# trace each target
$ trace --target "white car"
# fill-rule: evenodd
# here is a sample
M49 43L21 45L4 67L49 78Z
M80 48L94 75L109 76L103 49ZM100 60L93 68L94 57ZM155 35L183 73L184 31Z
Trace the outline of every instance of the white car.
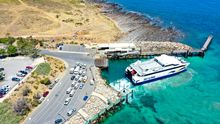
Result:
M91 80L90 83L90 85L94 85L94 80Z
M74 109L69 110L67 113L68 116L70 116L76 111L75 107Z
M70 87L66 90L66 94L69 94L72 90L72 88Z
M68 105L71 100L71 98L69 97L67 98L66 99L64 103L64 105Z
M75 90L78 89L79 85L79 83L77 83L74 87Z
M68 73L73 74L74 72L74 68L70 68L70 72Z
M76 93L74 92L76 91L72 90L69 95L70 97L74 97L72 96Z
M77 82L73 81L71 85L73 88L75 86Z

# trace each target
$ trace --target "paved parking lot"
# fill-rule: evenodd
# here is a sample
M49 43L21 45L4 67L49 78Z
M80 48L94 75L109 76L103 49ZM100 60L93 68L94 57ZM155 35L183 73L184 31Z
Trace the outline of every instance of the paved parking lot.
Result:
M34 62L31 58L27 57L10 57L5 59L0 59L0 67L3 67L5 69L4 72L6 74L5 77L5 81L4 79L1 83L0 81L0 87L4 85L9 85L11 88L15 86L18 82L12 81L11 78L17 75L15 74L20 70L24 70L27 65L30 65Z

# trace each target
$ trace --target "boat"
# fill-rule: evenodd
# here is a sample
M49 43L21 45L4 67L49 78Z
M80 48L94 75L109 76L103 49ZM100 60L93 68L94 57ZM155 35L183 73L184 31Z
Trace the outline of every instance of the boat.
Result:
M146 83L148 83L161 79L176 75L187 70L189 63L185 61L181 58L179 57L171 56L163 54L163 55L155 57L149 60L145 61L141 61L139 60L129 65L125 70L125 75L134 85L138 85Z

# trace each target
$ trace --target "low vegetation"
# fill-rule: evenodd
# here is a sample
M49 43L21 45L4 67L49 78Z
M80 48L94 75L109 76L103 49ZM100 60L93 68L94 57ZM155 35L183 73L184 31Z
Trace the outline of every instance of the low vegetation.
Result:
M38 74L39 75L48 75L50 72L51 68L49 64L45 62L46 63L43 63L39 64L37 68L34 73Z
M5 56L11 56L19 54L22 55L26 55L37 56L37 52L38 54L39 50L35 48L37 47L35 46L39 45L43 45L43 41L34 39L30 37L28 38L18 38L9 37L5 38L0 38L0 44L4 45L6 47L4 48L0 48L0 55Z
M63 62L55 58L46 56L43 58L45 59L45 63L41 63L33 73L15 90L12 94L9 99L6 100L2 103L0 103L0 123L5 124L17 124L21 122L27 115L29 113L36 107L40 104L39 98L40 99L45 91L49 91L48 85L57 78L57 76L65 70L65 66Z
M18 124L19 122L22 118L23 117L15 113L12 107L14 107L7 101L3 101L5 102L0 103L0 122L3 124Z

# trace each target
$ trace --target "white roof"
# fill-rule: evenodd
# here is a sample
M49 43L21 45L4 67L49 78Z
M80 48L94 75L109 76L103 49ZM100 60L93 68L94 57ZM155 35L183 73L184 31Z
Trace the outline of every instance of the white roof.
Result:
M158 62L165 66L167 65L176 64L182 64L180 60L179 61L176 57L172 56L169 56L164 54L162 55L154 58L158 61Z
M112 43L106 44L108 43L102 43L104 44L99 44L97 45L99 49L100 48L104 47L115 48L134 48L135 46L135 44L133 43Z

